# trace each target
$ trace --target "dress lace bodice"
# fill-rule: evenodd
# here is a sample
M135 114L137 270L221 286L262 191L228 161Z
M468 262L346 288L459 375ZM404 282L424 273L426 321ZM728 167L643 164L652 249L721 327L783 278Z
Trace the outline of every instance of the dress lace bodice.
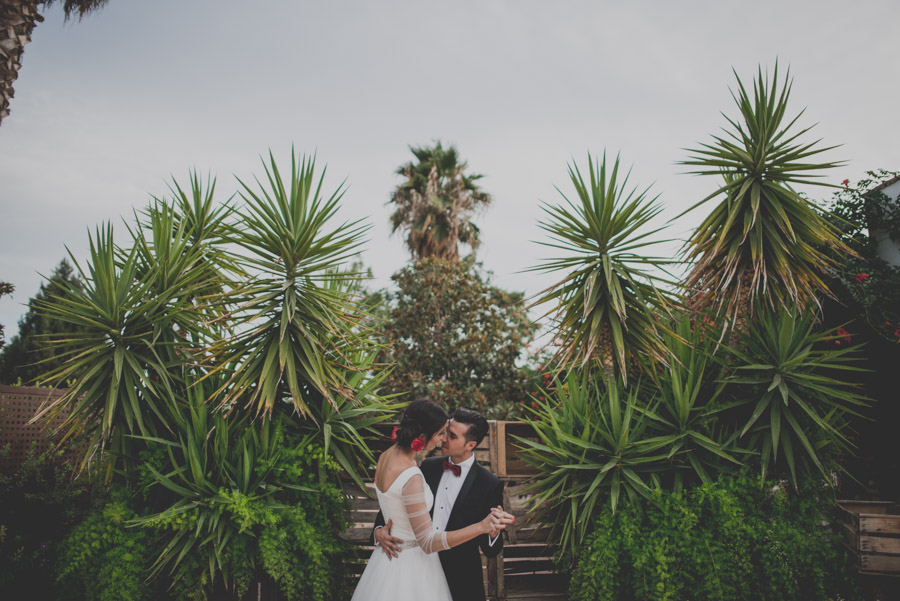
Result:
M413 466L401 472L387 490L382 492L376 487L377 496L385 521L392 520L391 535L407 541L415 540L423 551L428 554L449 549L445 532L435 530L430 516L430 511L434 501L432 490L425 483L424 476L418 467Z

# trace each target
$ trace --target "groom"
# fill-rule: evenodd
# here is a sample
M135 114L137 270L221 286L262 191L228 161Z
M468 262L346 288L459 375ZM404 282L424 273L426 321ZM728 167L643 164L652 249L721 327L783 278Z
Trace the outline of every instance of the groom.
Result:
M446 440L442 446L444 457L433 457L423 461L420 468L434 495L432 514L433 527L439 531L452 531L480 521L495 507L502 505L502 482L475 460L474 450L488 432L488 421L477 412L466 409L457 409L449 422ZM487 557L496 557L503 549L503 538L499 533L495 538L485 534L461 545L439 553L440 558L454 601L485 601L485 596L479 547ZM375 521L374 540L391 558L402 552L398 545L404 541L390 535L390 522L386 525L380 511Z

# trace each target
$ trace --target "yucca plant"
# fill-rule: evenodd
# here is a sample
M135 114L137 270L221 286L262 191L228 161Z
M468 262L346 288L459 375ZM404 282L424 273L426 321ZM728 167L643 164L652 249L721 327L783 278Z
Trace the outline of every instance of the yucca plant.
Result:
M829 293L822 276L834 263L830 249L839 253L853 252L839 239L839 232L826 220L824 211L810 202L795 187L799 185L828 185L818 180L821 172L844 164L840 162L815 162L820 154L835 147L820 147L817 142L800 141L810 128L792 130L803 111L791 120L786 116L791 87L789 73L780 81L777 64L771 80L760 71L749 92L737 76L738 92L732 94L740 113L737 119L726 117L730 128L707 144L701 144L683 164L696 168L690 173L714 176L723 180L715 190L690 208L686 213L714 199L719 202L685 242L684 253L686 260L695 263L684 283L691 292L694 309L710 307L740 331L745 330L756 302L772 307L804 306L816 302L816 293Z
M159 471L151 464L145 465L155 481L150 485L162 486L173 500L161 511L150 513L134 520L135 525L151 525L167 533L161 552L150 570L153 578L166 568L177 581L183 560L197 550L209 571L209 583L216 583L220 577L227 589L234 589L234 581L229 574L231 566L224 559L226 545L243 530L235 514L240 514L240 506L259 502L271 509L284 509L272 497L279 489L272 471L275 467L281 450L275 435L272 420L261 420L252 425L243 422L248 418L234 418L222 413L211 413L204 398L198 403L191 403L176 426L174 440L159 438L145 438L148 442L165 445L169 463L165 472ZM248 554L242 561L249 562L249 571L257 570L255 554Z
M369 446L369 440L383 436L374 426L394 417L403 405L380 395L378 391L390 371L376 366L377 349L357 349L347 354L347 358L354 367L345 369L344 380L351 394L336 396L330 401L315 391L310 391L308 406L311 418L298 421L296 427L305 440L313 441L322 448L326 456L332 457L354 481L361 490L368 490L362 479L377 462ZM320 471L320 479L325 477L324 471Z
M628 372L640 362L666 360L667 352L661 338L663 327L661 317L673 302L673 296L656 285L665 281L660 270L673 261L639 254L648 247L659 242L650 238L662 228L648 229L651 221L662 210L648 190L628 189L628 173L620 181L618 156L609 170L605 154L598 166L588 154L589 181L585 181L576 164L569 165L569 176L577 194L577 200L571 200L561 192L565 205L542 205L547 217L539 226L550 234L551 240L540 244L565 252L562 256L546 260L528 271L562 272L567 275L558 283L542 292L536 304L552 303L559 349L556 358L560 368L570 364L580 368L598 365L605 371L607 381L614 381L616 374L627 382Z
M742 337L740 348L728 349L734 358L733 373L727 381L733 388L732 393L749 412L737 435L747 440L747 446L760 454L763 475L772 470L786 466L794 485L798 483L798 472L818 474L830 478L823 454L828 450L836 451L848 449L851 443L844 429L847 415L860 416L859 410L867 406L868 400L846 377L864 370L856 364L862 359L857 353L858 348L842 344L844 340L830 332L816 330L813 311L792 309L776 311L758 306L759 318L753 332Z
M225 374L220 373L204 378L199 370L188 375L185 397L173 404L181 410L173 418L171 433L163 437L141 437L150 450L138 475L147 508L130 525L151 529L156 534L158 555L151 568L151 579L165 573L180 589L214 597L244 598L250 581L273 580L286 599L331 599L335 592L329 589L341 576L344 545L336 535L343 529L344 498L333 482L339 466L323 453L321 445L288 434L292 419L283 413L252 421L247 414L212 410L217 404L216 393ZM303 576L302 570L317 569L320 574Z
M538 471L527 491L534 493L532 521L551 524L550 538L559 543L561 556L571 562L593 523L592 517L600 506L607 504L615 511L623 495L632 501L642 498L651 498L651 491L659 486L659 473L666 468L668 461L664 440L649 440L647 413L636 409L646 402L640 398L641 386L637 383L625 389L619 380L600 385L601 378L571 372L565 384L546 394L547 401L535 400L534 419L528 420L535 430L538 440L515 437L522 446L521 458Z
M192 273L198 258L187 250L172 259L180 265L170 282L169 263L157 263L151 268L141 271L140 243L136 243L130 250L118 249L113 240L113 228L109 224L90 237L90 256L84 269L71 257L84 282L83 289L66 287L63 295L41 302L38 309L46 315L80 327L80 332L52 341L63 349L64 364L45 376L54 385L68 385L67 392L45 408L36 419L68 412L60 428L65 438L83 432L90 434L93 440L84 457L83 465L97 449L112 451L114 460L109 463L109 477L119 461L133 459L129 434L156 435L167 428L170 400L174 397L173 346L179 342L169 334L176 325L190 323L183 319L184 301L199 281Z
M323 193L324 171L316 178L315 159L292 156L290 177L284 180L270 152L268 165L264 162L267 186L257 179L257 191L243 182L241 196L246 203L239 223L232 231L228 239L250 254L239 259L249 273L246 281L237 287L226 301L236 303L237 313L231 322L236 333L211 347L216 370L224 369L230 371L224 402L230 406L239 405L255 409L256 413L271 413L287 397L294 410L304 416L309 416L312 389L336 405L335 397L350 394L343 369L347 362L334 340L341 340L346 347L354 335L356 309L352 300L340 290L326 285L331 280L352 277L335 269L359 250L366 227L359 221L328 226L338 209L343 190L342 185L329 195Z
M207 284L199 293L198 303L202 302L204 310L218 308L218 304L208 302L209 297L222 292L235 276L240 280L245 275L233 256L223 250L228 238L229 226L234 217L234 208L231 204L233 196L219 204L215 199L216 179L208 176L205 184L195 170L189 173L188 186L183 187L174 177L169 186L171 199L153 197L155 202L151 204L151 208L160 204L172 207L176 227L186 232L188 248L200 247L202 255L202 263L206 273L203 279ZM211 312L208 316L211 321L221 316Z
M640 408L651 420L654 440L665 443L663 447L671 463L664 484L668 484L676 491L680 491L686 482L699 480L705 483L711 482L719 472L741 466L741 450L733 448L730 432L719 423L718 414L729 406L720 400L722 385L716 381L721 369L720 361L716 360L714 351L718 344L713 326L707 326L711 321L707 318L696 319L685 313L676 320L671 332L664 336L665 343L672 355L667 365L662 366L656 379L659 393L658 401L653 408Z

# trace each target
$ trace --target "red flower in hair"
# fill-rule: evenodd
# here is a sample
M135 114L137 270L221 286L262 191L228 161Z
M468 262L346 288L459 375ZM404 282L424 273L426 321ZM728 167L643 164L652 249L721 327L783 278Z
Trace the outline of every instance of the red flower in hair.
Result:
M399 426L395 426L392 431L391 436L391 441L394 443L398 442L397 441L397 433L399 429Z
M416 452L420 451L424 448L425 444L422 438L416 438L412 441L410 446L412 450Z

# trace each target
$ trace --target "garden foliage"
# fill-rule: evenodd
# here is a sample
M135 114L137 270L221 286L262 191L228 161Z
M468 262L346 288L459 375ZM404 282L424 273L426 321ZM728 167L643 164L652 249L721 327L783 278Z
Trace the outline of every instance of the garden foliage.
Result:
M477 410L489 418L509 419L521 414L521 408L527 399L526 383L515 363L536 329L527 315L522 294L507 292L493 286L471 260L456 262L433 258L426 258L403 268L393 276L398 290L388 296L385 319L380 329L385 345L384 360L395 365L385 384L385 392L409 395L406 400L426 395L449 408L464 407Z
M256 186L242 185L240 201L214 202L215 183L192 175L189 188L173 183L171 200L155 198L127 227L131 244L118 245L111 224L100 227L90 239L90 256L84 265L76 264L80 283L59 281L57 294L33 303L38 316L68 324L70 331L51 340L64 362L46 365L45 379L68 388L44 413L64 417L60 432L64 440L83 435L81 469L102 469L114 496L74 529L64 544L59 583L75 598L144 599L169 595L179 599L240 599L254 586L289 599L339 599L344 582L343 497L337 483L342 472L360 483L373 458L366 439L398 408L379 394L385 367L375 363L376 348L352 292L356 275L342 268L361 243L364 227L358 222L333 225L342 191L326 192L314 159L292 156L290 173L283 176L271 155Z
M593 516L595 525L580 552L572 578L570 597L573 601L621 601L637 599L652 601L800 601L863 598L852 579L853 561L830 525L832 502L829 492L809 483L796 490L745 472L698 485L680 493L657 491L653 503L623 507L615 513L607 506Z

